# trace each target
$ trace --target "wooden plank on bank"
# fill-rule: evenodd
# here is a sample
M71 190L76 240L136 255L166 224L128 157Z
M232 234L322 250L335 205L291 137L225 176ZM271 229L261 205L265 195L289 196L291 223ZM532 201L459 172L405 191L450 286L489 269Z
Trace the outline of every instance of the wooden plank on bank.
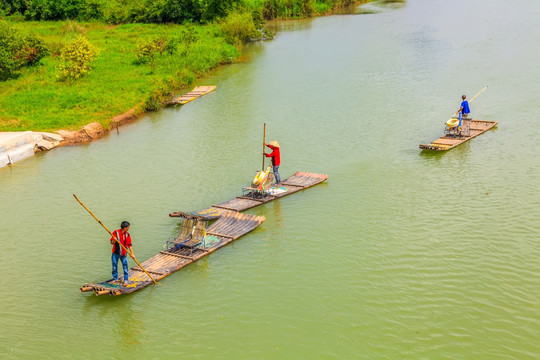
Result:
M194 100L201 96L205 95L215 90L216 86L197 86L191 91L187 93L175 98L171 100L168 104L178 104L182 105Z

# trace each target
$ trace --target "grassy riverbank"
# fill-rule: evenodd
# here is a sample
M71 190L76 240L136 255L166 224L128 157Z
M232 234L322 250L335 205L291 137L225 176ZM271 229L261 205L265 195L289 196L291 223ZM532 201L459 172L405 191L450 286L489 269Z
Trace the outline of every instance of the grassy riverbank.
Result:
M217 65L232 62L238 55L237 49L226 42L224 37L219 35L216 25L200 26L189 26L189 30L198 40L188 47L180 42L174 55L166 54L156 56L154 63L136 64L136 44L144 39L164 37L173 38L186 31L186 25L128 24L115 26L102 23L79 23L65 22L20 22L13 25L23 32L32 32L42 37L53 54L42 59L39 65L22 69L14 78L0 82L0 131L77 129L86 124L98 121L107 128L112 117L134 108L139 112L145 111L145 103L152 94L165 94L191 83ZM60 59L55 54L63 44L83 33L100 52L90 73L71 83L59 81L57 76Z
M232 0L218 3L226 7L191 7L180 9L174 21L201 21L198 25L158 24L166 20L163 16L173 14L168 7L174 2L157 2L154 8L137 7L135 3L123 9L117 0L110 2L98 0L76 0L79 7L65 8L51 0L44 0L42 8L30 8L10 0L0 0L0 6L3 2L12 3L11 7L0 7L0 19L4 13L5 24L23 37L33 34L42 39L48 52L36 65L19 67L0 82L0 131L12 131L33 130L37 131L76 130L89 123L100 122L106 130L110 127L113 117L135 109L135 115L151 110L157 110L172 93L190 84L219 65L233 62L239 55L239 48L244 41L267 36L262 28L265 19L301 18L328 13L339 7L355 5L359 1L349 0L267 0ZM83 37L98 53L91 65L91 71L69 81L61 81L62 55L71 40ZM93 18L92 22L62 21L26 21L30 19L47 20L70 16L74 18ZM0 68L5 65L6 55L0 51ZM89 16L92 3L100 10ZM23 46L22 54L27 57L33 53ZM18 61L19 54L16 50L11 57ZM141 62L141 53L146 53L145 58ZM127 23L116 25L118 21Z

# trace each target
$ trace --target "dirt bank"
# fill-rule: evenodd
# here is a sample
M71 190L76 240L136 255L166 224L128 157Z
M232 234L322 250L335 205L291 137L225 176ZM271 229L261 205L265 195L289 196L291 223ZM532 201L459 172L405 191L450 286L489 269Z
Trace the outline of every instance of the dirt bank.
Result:
M101 123L96 122L85 125L82 129L76 131L60 130L56 132L64 138L62 145L69 145L85 143L89 142L102 137L108 134L110 130L113 130L125 124L135 121L145 113L140 110L140 106L136 107L131 109L125 113L112 118L111 124L109 130L105 129Z

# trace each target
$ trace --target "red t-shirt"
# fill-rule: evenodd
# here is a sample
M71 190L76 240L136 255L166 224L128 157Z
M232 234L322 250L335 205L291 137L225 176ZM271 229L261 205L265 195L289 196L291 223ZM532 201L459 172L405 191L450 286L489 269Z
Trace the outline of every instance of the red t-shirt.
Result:
M272 157L272 164L275 166L279 166L280 164L280 151L279 147L275 147L271 145L269 145L267 146L273 150L270 154L265 154L267 158L268 157Z
M132 246L131 239L129 232L124 233L123 234L121 229L120 229L113 231L113 236L110 240L113 245L112 252L118 254L122 256L126 256L126 251L120 246L118 244L115 240L114 236L117 236L116 237L125 248L130 248L128 247Z

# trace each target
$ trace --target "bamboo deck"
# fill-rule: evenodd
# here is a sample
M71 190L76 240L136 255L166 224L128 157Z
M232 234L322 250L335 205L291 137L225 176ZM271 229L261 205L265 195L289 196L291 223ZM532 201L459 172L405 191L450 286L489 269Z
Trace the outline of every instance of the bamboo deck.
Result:
M178 104L182 105L187 103L198 98L199 97L207 94L215 90L216 86L197 86L191 91L178 97L171 100L168 104Z
M228 201L190 214L208 219L218 219L207 228L204 240L204 245L192 251L186 248L177 249L173 246L155 255L141 264L152 276L157 281L175 272L241 237L259 226L266 218L240 212L280 198L321 183L327 179L328 175L300 172L296 172L295 174L282 182L279 188L279 193L274 196L270 195L260 199L256 199L245 196L240 196ZM147 274L137 266L129 269L130 280L128 285L112 284L112 279L101 283L86 283L80 288L81 292L93 291L97 296L106 294L114 296L131 293L151 285L153 282ZM181 216L186 213L176 212L168 215L172 217Z
M206 209L195 212L192 214L208 217L218 215L219 217L220 212L228 210L241 212L254 207L283 197L320 183L327 179L328 175L300 172L296 172L294 175L281 182L280 187L285 189L285 191L275 195L269 195L261 199L245 196L240 196L225 202L218 204ZM170 216L174 216L173 212Z
M497 121L477 120L471 120L470 131L468 135L455 136L444 136L434 141L429 144L420 144L418 148L425 150L429 150L444 151L449 150L477 136L482 134L487 131L496 126L498 123Z

